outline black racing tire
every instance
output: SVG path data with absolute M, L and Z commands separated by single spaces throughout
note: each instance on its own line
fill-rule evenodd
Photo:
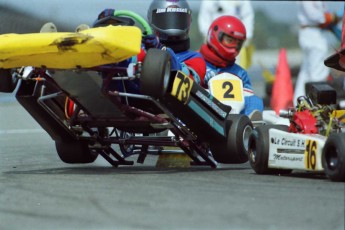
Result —
M 158 99 L 162 98 L 166 93 L 168 89 L 170 79 L 171 69 L 170 56 L 168 51 L 152 48 L 148 50 L 148 51 L 145 57 L 142 68 L 140 85 L 141 83 L 141 93 Z
M 284 125 L 263 125 L 255 128 L 249 138 L 249 161 L 252 168 L 257 174 L 288 174 L 293 171 L 290 169 L 280 169 L 268 168 L 269 148 L 270 141 L 269 136 L 269 130 L 273 128 L 284 131 L 288 131 L 288 126 Z
M 249 137 L 253 129 L 253 125 L 248 117 L 244 115 L 236 114 L 229 114 L 226 122 L 227 122 L 226 126 L 228 131 L 227 134 L 226 141 L 220 142 L 213 141 L 210 146 L 211 151 L 214 158 L 217 162 L 227 164 L 237 164 L 244 163 L 248 161 L 248 143 Z
M 324 169 L 326 176 L 332 180 L 333 181 L 345 182 L 345 133 L 332 133 L 328 138 L 323 149 L 322 154 L 322 165 Z
M 91 163 L 95 161 L 98 155 L 96 152 L 90 150 L 90 149 L 87 142 L 69 141 L 71 142 L 63 141 L 56 141 L 55 144 L 58 155 L 63 162 L 70 164 L 82 164 Z
M 15 89 L 17 85 L 18 80 L 17 78 L 13 76 L 12 71 L 11 69 L 6 69 L 0 68 L 0 92 L 7 93 L 12 93 Z

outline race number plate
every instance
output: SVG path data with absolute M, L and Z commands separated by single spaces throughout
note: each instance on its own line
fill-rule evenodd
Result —
M 318 148 L 317 141 L 315 140 L 306 139 L 306 148 L 304 154 L 304 158 L 305 168 L 309 170 L 315 170 L 318 162 L 317 161 L 317 154 Z
M 177 98 L 177 99 L 185 104 L 186 104 L 190 95 L 191 90 L 194 82 L 193 81 L 193 80 L 183 73 L 179 71 L 178 71 L 176 75 L 173 83 L 173 87 L 171 93 L 171 95 Z
M 211 94 L 217 99 L 224 104 L 232 107 L 231 113 L 239 113 L 244 107 L 244 98 L 243 85 L 242 80 L 238 77 L 232 74 L 228 73 L 223 73 L 218 75 L 217 75 L 209 80 L 208 85 Z
M 212 88 L 211 90 L 214 97 L 221 101 L 243 101 L 242 86 L 242 81 L 239 79 L 220 79 L 218 80 L 214 80 L 212 83 Z

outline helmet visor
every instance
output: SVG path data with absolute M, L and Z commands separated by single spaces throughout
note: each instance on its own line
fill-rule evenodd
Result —
M 93 25 L 93 27 L 102 27 L 110 25 L 116 26 L 120 25 L 125 26 L 133 26 L 135 23 L 133 19 L 125 17 L 110 16 L 106 16 L 108 17 L 105 17 L 96 21 Z
M 173 29 L 180 30 L 184 30 L 188 29 L 191 23 L 191 11 L 186 8 L 166 8 L 164 9 L 155 9 L 152 14 L 152 24 L 159 29 L 164 30 Z
M 222 45 L 227 48 L 235 48 L 238 52 L 241 48 L 244 40 L 236 38 L 224 33 L 220 33 L 219 36 L 219 40 Z

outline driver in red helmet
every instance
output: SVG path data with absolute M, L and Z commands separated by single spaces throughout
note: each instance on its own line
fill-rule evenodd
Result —
M 207 66 L 206 75 L 204 79 L 204 83 L 207 87 L 210 79 L 215 76 L 222 73 L 229 73 L 241 79 L 243 84 L 244 102 L 244 107 L 240 113 L 249 116 L 250 118 L 255 115 L 256 116 L 255 120 L 262 120 L 262 112 L 264 108 L 262 99 L 254 94 L 252 85 L 249 77 L 247 71 L 235 63 L 236 58 L 239 53 L 246 38 L 246 30 L 244 24 L 237 18 L 233 16 L 220 16 L 213 21 L 209 28 L 207 36 L 207 42 L 201 46 L 200 51 L 206 61 Z

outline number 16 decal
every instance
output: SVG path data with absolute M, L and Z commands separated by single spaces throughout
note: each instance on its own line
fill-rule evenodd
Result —
M 315 170 L 316 168 L 316 158 L 317 146 L 317 142 L 313 140 L 308 140 L 306 141 L 305 158 L 305 166 L 308 170 L 309 169 Z

